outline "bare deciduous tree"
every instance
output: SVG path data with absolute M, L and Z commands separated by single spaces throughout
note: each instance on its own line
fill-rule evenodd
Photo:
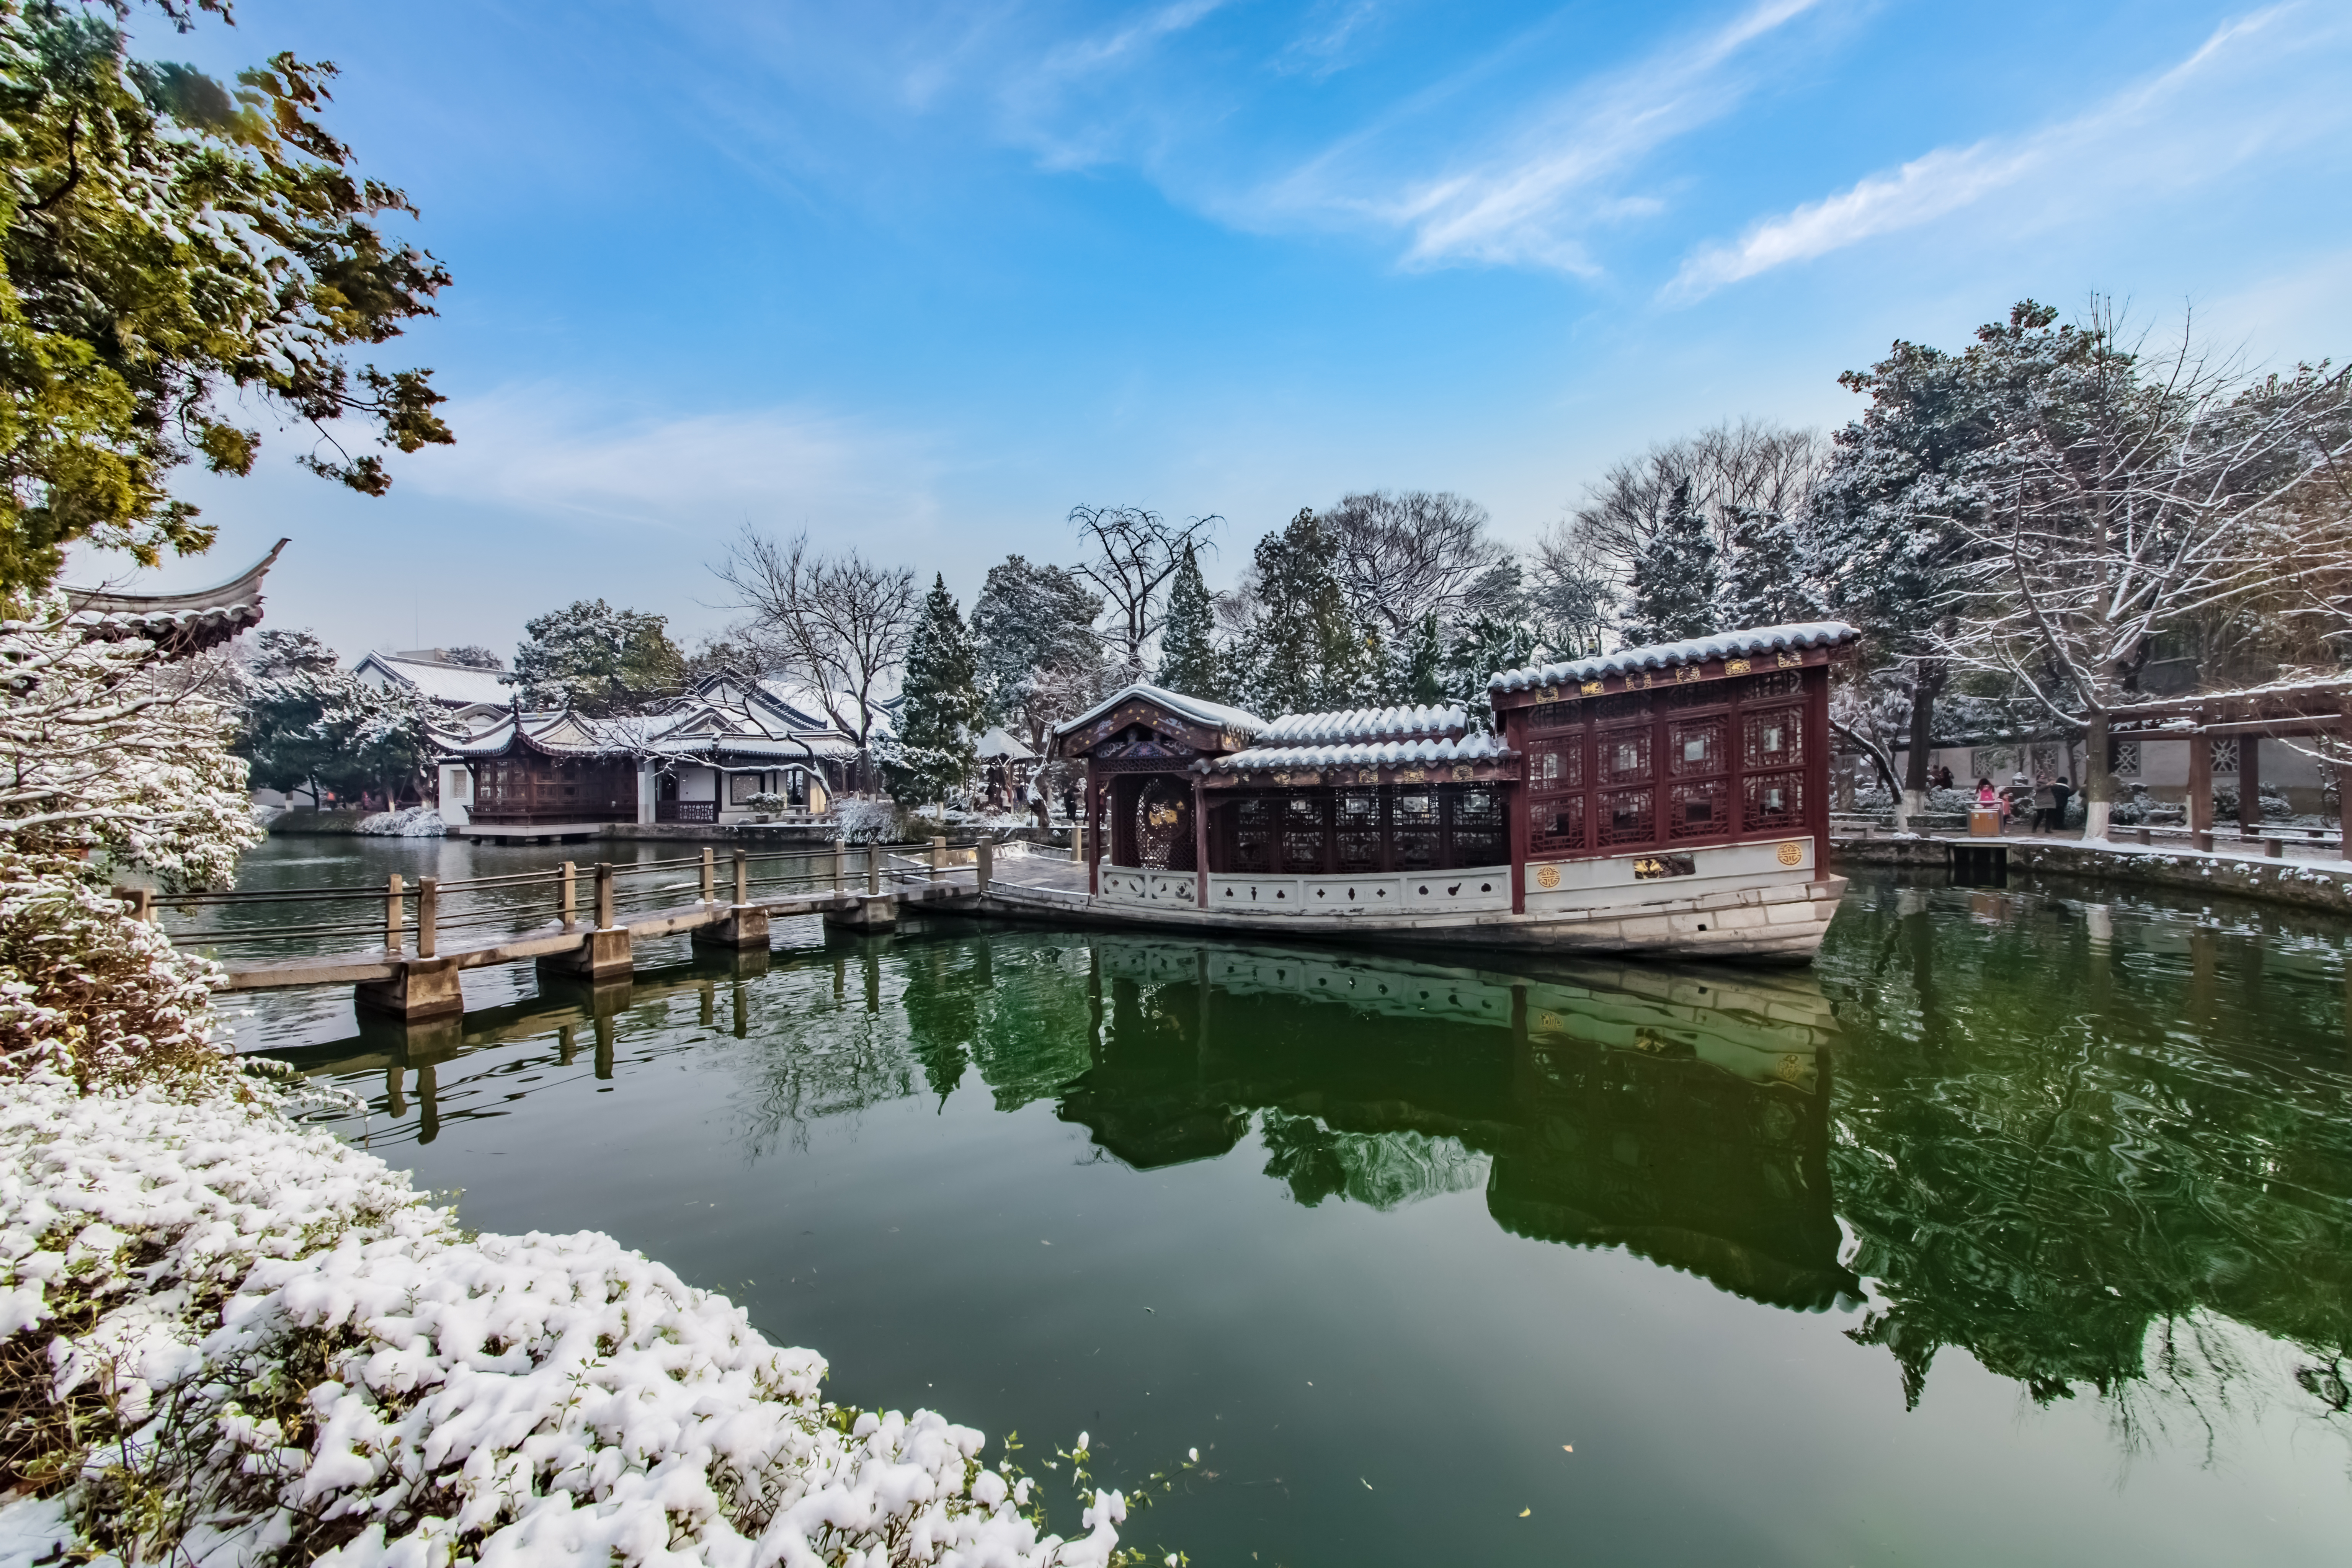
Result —
M 1144 668 L 1144 647 L 1165 618 L 1157 607 L 1162 588 L 1174 574 L 1188 546 L 1198 549 L 1223 518 L 1215 514 L 1193 518 L 1178 526 L 1148 509 L 1122 506 L 1095 507 L 1074 506 L 1068 520 L 1092 546 L 1093 556 L 1072 571 L 1103 591 L 1116 623 L 1108 638 L 1123 647 L 1123 678 L 1138 679 Z
M 751 612 L 746 632 L 781 671 L 806 684 L 832 722 L 866 747 L 889 678 L 903 661 L 915 617 L 918 595 L 911 569 L 885 567 L 866 561 L 855 549 L 840 555 L 819 555 L 810 551 L 805 531 L 782 543 L 747 526 L 713 574 L 737 594 L 736 606 Z
M 1446 625 L 1482 607 L 1482 591 L 1495 587 L 1496 571 L 1511 563 L 1510 551 L 1488 536 L 1489 514 L 1478 503 L 1451 492 L 1378 491 L 1348 495 L 1318 519 L 1337 546 L 1335 568 L 1351 616 L 1358 625 L 1381 627 L 1391 645 L 1401 644 L 1424 617 L 1433 613 Z
M 2002 383 L 2002 437 L 1986 463 L 1986 504 L 1954 520 L 1971 535 L 1971 563 L 1962 575 L 1945 649 L 1958 666 L 1992 671 L 2029 693 L 2056 719 L 2086 732 L 2087 834 L 2104 837 L 2114 794 L 2107 759 L 2109 720 L 2137 695 L 2139 675 L 2159 631 L 2241 599 L 2327 570 L 2326 552 L 2294 534 L 2280 504 L 2319 470 L 2346 458 L 2347 374 L 2320 365 L 2256 381 L 2197 347 L 2186 319 L 2177 345 L 2150 357 L 2109 301 L 2098 300 L 2077 326 L 2014 339 L 2011 363 L 1990 367 Z
M 1643 457 L 1612 466 L 1572 513 L 1575 531 L 1622 581 L 1666 517 L 1677 485 L 1689 482 L 1692 504 L 1706 515 L 1717 532 L 1717 549 L 1729 551 L 1741 510 L 1772 511 L 1791 519 L 1802 513 L 1812 484 L 1828 457 L 1828 444 L 1818 432 L 1750 420 L 1716 426 L 1693 437 L 1654 447 Z

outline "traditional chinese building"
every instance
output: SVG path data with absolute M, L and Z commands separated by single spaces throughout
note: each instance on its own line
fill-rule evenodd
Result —
M 1055 755 L 1085 765 L 1089 835 L 1088 901 L 1103 912 L 1185 923 L 1391 924 L 1433 940 L 1686 952 L 1767 958 L 1810 957 L 1835 904 L 1835 880 L 1826 874 L 1829 668 L 1858 635 L 1842 622 L 1759 628 L 1494 675 L 1489 687 L 1494 729 L 1475 729 L 1463 707 L 1394 708 L 1287 715 L 1273 720 L 1144 684 L 1129 687 L 1055 731 Z

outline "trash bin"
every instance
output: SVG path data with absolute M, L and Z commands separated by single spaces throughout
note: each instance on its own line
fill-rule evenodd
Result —
M 1997 806 L 1971 805 L 1969 812 L 1969 829 L 1972 837 L 2000 837 L 2001 833 L 2001 817 Z

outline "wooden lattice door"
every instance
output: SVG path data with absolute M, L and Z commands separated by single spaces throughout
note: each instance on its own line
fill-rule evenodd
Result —
M 1191 790 L 1181 782 L 1162 776 L 1147 780 L 1137 793 L 1133 832 L 1139 867 L 1154 869 L 1192 870 L 1197 868 Z

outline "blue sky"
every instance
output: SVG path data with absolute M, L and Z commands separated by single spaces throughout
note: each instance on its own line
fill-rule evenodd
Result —
M 1355 488 L 1449 488 L 1479 499 L 1515 542 L 1556 521 L 1612 460 L 1727 417 L 1832 425 L 1854 408 L 1834 380 L 1901 337 L 1951 345 L 2027 294 L 2070 310 L 2102 290 L 2268 364 L 2352 353 L 2352 16 L 2341 5 L 1806 3 L 1484 6 L 1404 0 L 1181 0 L 1161 5 L 400 5 L 237 0 L 238 26 L 175 37 L 148 20 L 140 52 L 226 71 L 286 47 L 344 68 L 331 119 L 372 174 L 405 186 L 457 285 L 388 359 L 434 366 L 459 445 L 396 460 L 388 499 L 356 498 L 293 468 L 304 433 L 276 436 L 251 479 L 183 479 L 222 542 L 146 580 L 183 587 L 232 574 L 283 533 L 295 541 L 272 579 L 270 624 L 314 626 L 342 649 L 480 640 L 508 653 L 528 616 L 585 596 L 665 613 L 689 640 L 729 618 L 705 567 L 747 521 L 942 573 L 964 600 L 1005 552 L 1067 560 L 1072 504 L 1118 501 L 1228 518 L 1212 579 L 1230 577 L 1263 531 Z M 120 563 L 85 553 L 69 578 L 120 574 Z

